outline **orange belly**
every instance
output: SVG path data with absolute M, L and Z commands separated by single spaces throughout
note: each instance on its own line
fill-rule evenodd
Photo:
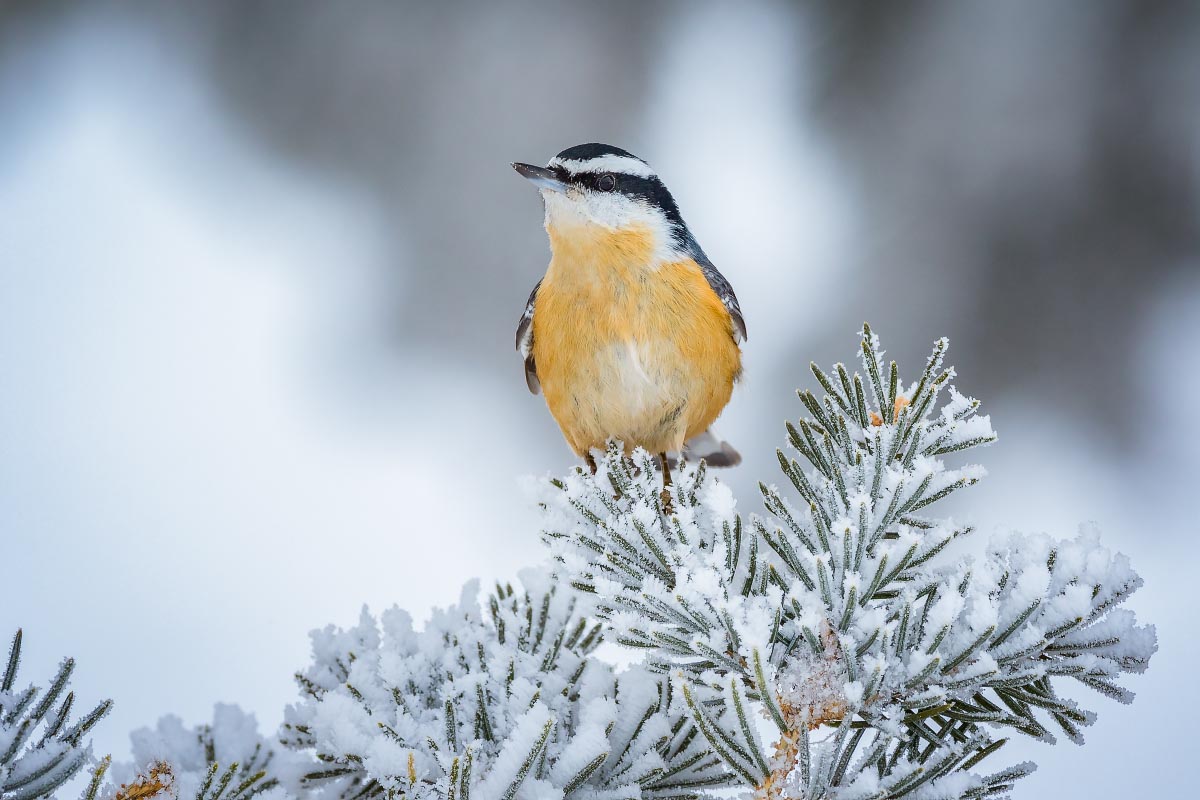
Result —
M 533 353 L 546 402 L 570 446 L 581 455 L 613 438 L 623 441 L 627 451 L 639 445 L 653 453 L 681 450 L 684 440 L 707 429 L 728 403 L 741 364 L 729 314 L 692 260 L 649 266 L 648 237 L 637 231 L 610 232 L 587 242 L 574 232 L 570 242 L 557 241 L 551 229 L 554 258 L 538 293 L 533 323 Z

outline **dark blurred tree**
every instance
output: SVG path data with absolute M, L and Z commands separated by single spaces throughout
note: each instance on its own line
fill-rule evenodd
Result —
M 514 160 L 543 161 L 565 146 L 589 139 L 628 139 L 637 122 L 656 22 L 666 10 L 633 2 L 567 5 L 557 9 L 534 3 L 356 3 L 352 7 L 310 2 L 299 13 L 294 3 L 223 2 L 191 8 L 209 27 L 212 39 L 211 73 L 234 107 L 269 144 L 367 186 L 395 221 L 396 233 L 414 266 L 403 272 L 403 292 L 396 285 L 393 336 L 421 338 L 435 348 L 443 340 L 483 361 L 511 356 L 508 331 L 543 263 L 516 264 L 545 249 L 536 222 L 537 195 L 519 192 L 508 164 Z
M 797 341 L 790 361 L 837 357 L 846 331 L 870 317 L 892 333 L 898 355 L 915 358 L 929 336 L 946 331 L 970 363 L 990 365 L 970 381 L 998 400 L 1011 391 L 1037 404 L 1087 394 L 1078 411 L 1118 447 L 1136 433 L 1124 394 L 1109 387 L 1133 382 L 1136 357 L 1155 302 L 1200 256 L 1200 4 L 1188 2 L 948 2 L 878 3 L 865 0 L 827 0 L 806 5 L 807 14 L 777 14 L 779 25 L 794 27 L 816 81 L 796 80 L 809 93 L 798 107 L 826 130 L 860 204 L 850 271 L 863 288 L 844 295 L 824 339 Z M 203 4 L 90 4 L 87 13 L 122 14 L 156 29 L 180 55 L 200 61 L 233 114 L 271 150 L 367 191 L 394 226 L 395 249 L 379 293 L 380 342 L 411 341 L 481 368 L 514 369 L 508 330 L 544 264 L 545 239 L 536 226 L 537 198 L 516 186 L 506 164 L 513 159 L 542 160 L 572 142 L 607 139 L 637 148 L 663 46 L 693 4 L 298 2 L 222 0 Z M 78 8 L 69 4 L 12 2 L 0 5 L 0 65 L 7 50 Z M 920 307 L 928 330 L 912 330 L 913 307 Z
M 967 352 L 963 362 L 986 363 L 990 369 L 970 379 L 989 395 L 1028 391 L 1038 379 L 1060 399 L 1087 396 L 1077 412 L 1122 442 L 1134 433 L 1128 393 L 1113 388 L 1134 382 L 1136 351 L 1154 301 L 1179 271 L 1196 270 L 1200 247 L 1200 105 L 1200 4 L 1115 0 L 1099 3 L 878 3 L 841 0 L 817 4 L 819 91 L 811 100 L 813 113 L 836 134 L 845 164 L 856 173 L 864 214 L 861 269 L 872 288 L 847 318 L 871 317 L 911 338 L 926 332 L 905 330 L 903 321 L 914 306 Z

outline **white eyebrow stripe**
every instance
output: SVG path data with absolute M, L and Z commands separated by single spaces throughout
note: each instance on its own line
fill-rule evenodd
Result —
M 651 169 L 649 165 L 637 158 L 609 154 L 586 160 L 564 159 L 554 158 L 549 162 L 548 167 L 561 166 L 573 173 L 588 172 L 615 172 L 645 178 L 656 177 L 656 173 Z

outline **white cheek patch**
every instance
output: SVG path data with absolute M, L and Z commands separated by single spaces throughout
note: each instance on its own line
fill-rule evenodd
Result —
M 586 228 L 599 228 L 614 232 L 634 228 L 648 228 L 653 235 L 654 245 L 653 264 L 678 260 L 683 255 L 677 246 L 670 225 L 662 212 L 645 203 L 616 192 L 603 193 L 573 188 L 566 193 L 547 190 L 542 191 L 545 202 L 545 225 L 563 230 L 575 227 Z

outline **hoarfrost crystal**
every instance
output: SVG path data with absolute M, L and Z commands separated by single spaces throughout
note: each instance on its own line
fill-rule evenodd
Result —
M 577 471 L 546 492 L 544 538 L 563 578 L 595 598 L 597 612 L 623 644 L 644 650 L 648 669 L 679 677 L 694 721 L 729 770 L 763 797 L 815 798 L 974 797 L 1007 795 L 1015 781 L 1035 768 L 1026 762 L 986 774 L 974 768 L 1002 747 L 1010 730 L 1054 742 L 1053 727 L 1077 743 L 1096 716 L 1058 693 L 1067 678 L 1127 703 L 1132 695 L 1119 684 L 1123 674 L 1143 671 L 1156 648 L 1153 628 L 1137 626 L 1133 613 L 1119 607 L 1141 584 L 1124 557 L 1107 552 L 1090 532 L 1068 541 L 1016 534 L 994 541 L 981 560 L 939 558 L 946 545 L 973 532 L 949 519 L 926 516 L 928 507 L 986 475 L 978 465 L 949 465 L 944 458 L 994 441 L 989 417 L 978 415 L 979 402 L 948 386 L 954 372 L 942 366 L 948 342 L 939 340 L 917 381 L 904 384 L 895 361 L 885 364 L 875 335 L 864 325 L 861 375 L 838 363 L 830 374 L 811 366 L 823 393 L 800 392 L 807 415 L 786 427 L 791 454 L 776 453 L 791 490 L 760 485 L 769 518 L 737 516 L 730 496 L 699 463 L 677 471 L 670 514 L 665 513 L 651 456 L 638 452 L 629 462 L 612 446 L 594 476 Z M 775 726 L 764 743 L 751 712 L 760 710 Z
M 601 640 L 601 627 L 582 615 L 584 599 L 537 570 L 526 570 L 518 587 L 498 586 L 481 611 L 470 588 L 460 605 L 437 613 L 421 632 L 414 629 L 407 614 L 394 608 L 383 615 L 381 625 L 365 612 L 355 629 L 318 631 L 313 638 L 314 664 L 297 678 L 307 699 L 287 711 L 284 739 L 293 747 L 315 754 L 321 765 L 303 778 L 304 789 L 344 799 L 382 796 L 410 798 L 640 798 L 687 796 L 699 787 L 730 784 L 727 771 L 697 731 L 670 679 L 637 667 L 620 673 L 590 655 Z

